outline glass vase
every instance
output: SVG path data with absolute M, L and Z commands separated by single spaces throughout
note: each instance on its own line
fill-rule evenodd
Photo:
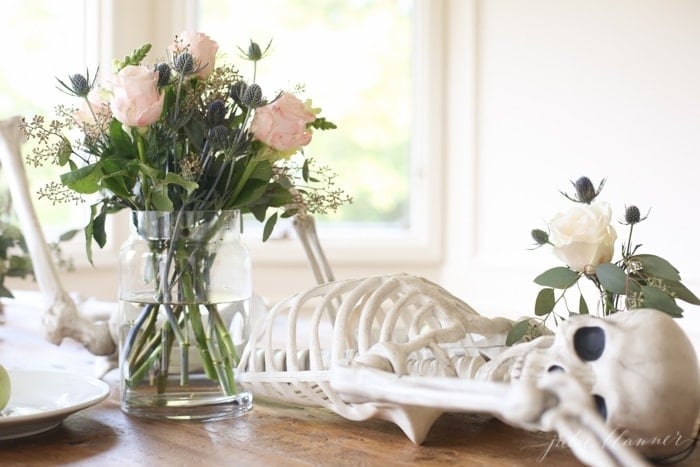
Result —
M 185 420 L 215 420 L 239 416 L 252 408 L 252 394 L 240 390 L 236 382 L 236 367 L 249 335 L 249 310 L 252 291 L 250 255 L 240 236 L 240 211 L 132 211 L 132 234 L 120 251 L 119 312 L 121 409 L 127 413 L 146 417 Z

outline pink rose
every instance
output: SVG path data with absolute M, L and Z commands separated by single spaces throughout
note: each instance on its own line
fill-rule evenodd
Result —
M 303 102 L 293 95 L 288 93 L 282 93 L 280 97 L 270 104 L 256 109 L 251 126 L 251 131 L 256 139 L 281 152 L 288 153 L 293 153 L 310 142 L 312 137 L 312 132 L 307 128 L 307 124 L 315 120 L 315 116 Z
M 98 88 L 93 88 L 87 95 L 87 101 L 82 99 L 82 104 L 78 110 L 74 114 L 75 119 L 78 123 L 88 125 L 94 125 L 97 119 L 102 127 L 103 124 L 111 119 L 111 111 L 109 106 L 109 102 L 106 95 L 106 91 Z
M 113 79 L 113 98 L 111 102 L 111 109 L 115 118 L 127 127 L 144 127 L 157 121 L 160 117 L 163 106 L 163 95 L 158 92 L 157 84 L 158 80 L 158 72 L 144 66 L 130 66 L 124 67 Z
M 181 52 L 186 50 L 192 55 L 196 68 L 200 70 L 196 74 L 197 77 L 202 78 L 208 77 L 214 69 L 216 54 L 218 50 L 218 43 L 210 38 L 209 36 L 203 33 L 192 31 L 185 31 L 178 35 L 178 40 L 170 46 L 169 50 L 172 52 Z

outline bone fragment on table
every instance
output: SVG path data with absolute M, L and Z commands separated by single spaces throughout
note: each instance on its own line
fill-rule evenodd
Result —
M 46 340 L 57 345 L 66 337 L 79 341 L 94 355 L 108 355 L 113 353 L 116 348 L 106 321 L 93 322 L 81 315 L 75 303 L 62 286 L 31 200 L 26 174 L 21 153 L 22 133 L 20 127 L 21 117 L 14 117 L 0 122 L 0 162 L 9 186 L 12 202 L 27 244 L 37 282 L 47 308 L 43 318 Z

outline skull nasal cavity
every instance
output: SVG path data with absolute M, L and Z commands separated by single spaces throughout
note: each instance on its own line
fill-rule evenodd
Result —
M 582 327 L 575 332 L 573 342 L 575 351 L 579 358 L 584 361 L 593 361 L 598 359 L 603 353 L 605 345 L 605 334 L 603 329 L 599 327 Z

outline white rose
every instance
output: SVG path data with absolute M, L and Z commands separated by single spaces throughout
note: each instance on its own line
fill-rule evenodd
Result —
M 549 223 L 550 233 L 549 240 L 554 246 L 554 254 L 572 269 L 581 273 L 588 265 L 592 266 L 611 261 L 613 255 L 614 243 L 617 237 L 616 231 L 610 224 L 612 214 L 608 203 L 598 203 L 586 204 L 578 203 L 567 212 L 557 214 Z

